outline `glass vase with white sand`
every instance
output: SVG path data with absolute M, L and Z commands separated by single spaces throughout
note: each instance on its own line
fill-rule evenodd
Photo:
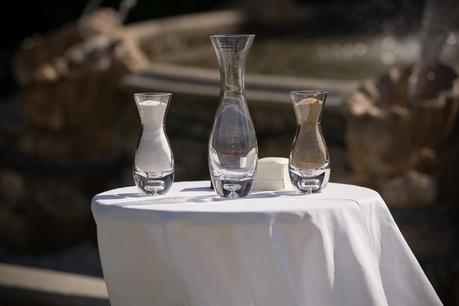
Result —
M 137 186 L 144 194 L 153 195 L 163 194 L 167 192 L 171 186 L 173 181 L 175 172 L 173 156 L 168 139 L 165 132 L 165 116 L 171 96 L 171 93 L 136 93 L 134 96 L 140 117 L 142 128 L 142 132 L 136 152 L 133 173 L 134 181 Z

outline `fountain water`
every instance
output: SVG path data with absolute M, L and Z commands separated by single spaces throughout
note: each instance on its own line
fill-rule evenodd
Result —
M 427 3 L 423 19 L 421 31 L 419 39 L 421 48 L 420 53 L 409 79 L 408 92 L 411 107 L 415 108 L 419 102 L 425 100 L 435 97 L 439 91 L 451 88 L 451 83 L 443 79 L 441 75 L 442 71 L 448 72 L 441 68 L 441 62 L 448 62 L 448 59 L 442 58 L 442 52 L 446 43 L 448 38 L 452 43 L 452 38 L 455 38 L 454 33 L 451 32 L 453 28 L 455 19 L 459 16 L 459 9 L 454 9 L 457 1 L 451 0 L 438 1 L 430 0 Z

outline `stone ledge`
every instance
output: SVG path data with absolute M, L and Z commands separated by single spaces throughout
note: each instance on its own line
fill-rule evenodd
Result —
M 121 82 L 123 87 L 129 90 L 161 91 L 171 91 L 175 93 L 198 95 L 212 97 L 218 97 L 220 89 L 220 83 L 218 71 L 214 70 L 158 63 L 151 64 L 146 68 L 130 74 L 124 77 Z M 341 102 L 343 96 L 356 86 L 357 82 L 334 80 L 332 81 L 315 79 L 264 75 L 256 74 L 247 74 L 246 81 L 246 95 L 248 100 L 256 102 L 286 103 L 291 104 L 288 92 L 292 90 L 304 88 L 318 88 L 329 92 L 328 98 L 326 104 L 327 108 L 331 108 L 341 109 Z
M 99 278 L 68 273 L 34 268 L 14 265 L 0 263 L 0 302 L 9 304 L 13 303 L 27 305 L 65 305 L 69 306 L 78 305 L 84 305 L 88 306 L 97 305 L 110 305 L 108 299 L 108 295 L 104 280 Z

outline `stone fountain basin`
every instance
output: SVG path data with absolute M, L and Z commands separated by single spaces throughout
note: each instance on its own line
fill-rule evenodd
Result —
M 220 83 L 217 63 L 209 38 L 210 34 L 241 33 L 247 26 L 247 19 L 241 11 L 217 11 L 219 12 L 202 13 L 142 22 L 128 26 L 127 31 L 138 43 L 151 60 L 151 64 L 146 68 L 124 78 L 123 85 L 128 88 L 135 90 L 170 91 L 175 93 L 214 97 L 218 97 Z M 263 102 L 280 103 L 291 103 L 288 94 L 289 90 L 314 88 L 329 91 L 329 96 L 327 102 L 328 107 L 340 106 L 342 95 L 354 88 L 359 80 L 348 80 L 312 77 L 304 77 L 277 75 L 271 73 L 257 73 L 257 67 L 252 67 L 250 63 L 257 60 L 258 54 L 249 57 L 248 70 L 246 77 L 246 93 L 249 103 Z M 252 51 L 255 50 L 256 41 Z
M 330 37 L 292 34 L 288 31 L 272 34 L 262 33 L 257 37 L 250 53 L 247 66 L 246 89 L 249 102 L 267 102 L 280 103 L 289 102 L 288 91 L 295 89 L 303 89 L 314 88 L 329 91 L 327 103 L 328 108 L 335 108 L 341 104 L 341 97 L 356 86 L 360 80 L 374 78 L 387 71 L 389 65 L 406 63 L 415 56 L 417 45 L 412 41 L 407 41 L 400 47 L 392 37 L 364 36 L 351 35 Z M 125 78 L 124 85 L 137 90 L 165 90 L 177 93 L 192 94 L 213 97 L 217 97 L 219 93 L 219 78 L 217 61 L 209 39 L 210 34 L 257 32 L 242 12 L 234 10 L 193 14 L 138 23 L 128 26 L 127 30 L 151 60 L 151 64 L 146 68 Z

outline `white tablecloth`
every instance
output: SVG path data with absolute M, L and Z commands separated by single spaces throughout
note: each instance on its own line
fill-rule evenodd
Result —
M 401 234 L 384 202 L 376 192 L 362 187 L 330 183 L 323 193 L 305 196 L 289 192 L 259 192 L 242 199 L 220 200 L 208 187 L 210 182 L 176 182 L 167 195 L 156 197 L 142 197 L 135 187 L 120 188 L 94 196 L 92 207 L 97 226 L 99 247 L 103 270 L 112 306 L 174 305 L 201 306 L 252 306 L 347 305 L 351 306 L 394 305 L 406 306 L 442 305 L 435 292 Z

